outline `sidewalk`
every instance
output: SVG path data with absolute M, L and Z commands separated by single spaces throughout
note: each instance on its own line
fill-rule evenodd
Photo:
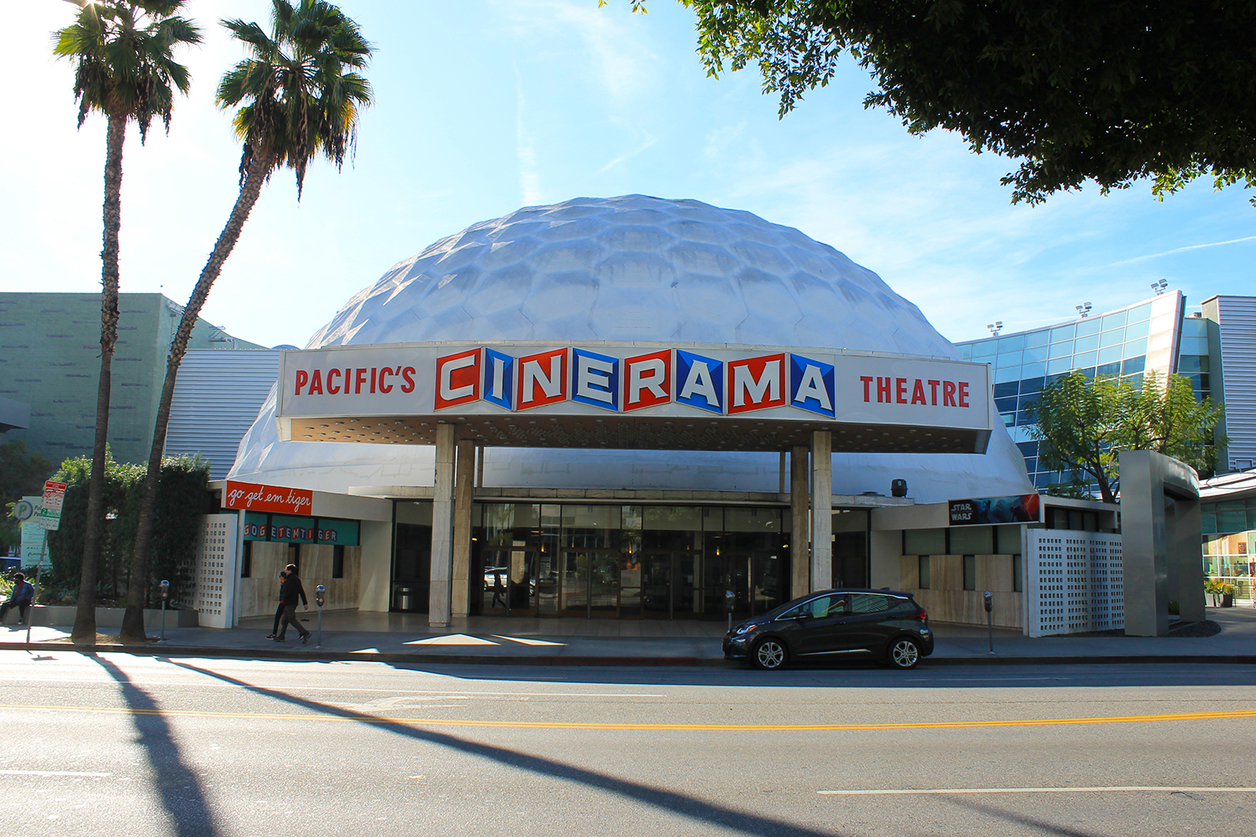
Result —
M 271 619 L 248 619 L 232 630 L 166 627 L 163 640 L 161 624 L 147 625 L 151 642 L 141 645 L 97 644 L 96 650 L 158 655 L 280 659 L 355 660 L 418 664 L 633 665 L 736 666 L 722 658 L 721 643 L 726 623 L 687 621 L 666 622 L 482 617 L 460 619 L 449 629 L 430 629 L 424 615 L 341 612 L 324 613 L 320 636 L 317 612 L 311 608 L 304 623 L 314 634 L 305 646 L 294 633 L 282 644 L 265 639 Z M 993 636 L 994 656 L 989 653 L 990 638 L 985 628 L 941 623 L 933 624 L 937 641 L 934 654 L 922 661 L 922 666 L 989 664 L 1051 664 L 1179 662 L 1256 664 L 1256 609 L 1244 607 L 1209 609 L 1206 617 L 1220 626 L 1222 632 L 1210 637 L 1171 637 L 1077 636 L 1029 638 L 1015 631 L 996 629 Z M 26 627 L 0 626 L 0 648 L 50 651 L 78 649 L 69 640 L 70 626 L 33 626 L 29 646 Z

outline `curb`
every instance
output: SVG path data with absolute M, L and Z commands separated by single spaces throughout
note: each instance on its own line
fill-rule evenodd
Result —
M 139 654 L 147 656 L 193 656 L 229 659 L 260 659 L 290 661 L 348 662 L 357 661 L 420 665 L 481 665 L 615 667 L 700 667 L 737 669 L 746 665 L 740 660 L 727 660 L 721 657 L 606 657 L 583 655 L 466 655 L 433 653 L 345 652 L 309 647 L 305 650 L 267 649 L 235 649 L 218 647 L 164 646 L 155 641 L 144 645 L 128 644 L 84 646 L 67 643 L 0 643 L 0 650 L 53 651 L 72 651 L 88 655 L 104 652 Z M 964 666 L 1107 665 L 1168 664 L 1233 665 L 1256 665 L 1256 655 L 1195 655 L 1167 654 L 1135 656 L 1123 655 L 1099 656 L 1008 656 L 930 657 L 922 660 L 920 667 L 925 669 Z M 794 671 L 814 666 L 797 666 Z

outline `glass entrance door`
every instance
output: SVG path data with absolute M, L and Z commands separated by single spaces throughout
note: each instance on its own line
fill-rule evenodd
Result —
M 483 579 L 481 613 L 485 615 L 535 615 L 537 611 L 537 559 L 535 550 L 504 547 L 489 547 L 482 550 Z
M 674 599 L 673 580 L 675 576 L 674 553 L 669 552 L 646 552 L 641 555 L 641 606 L 644 618 L 667 619 L 674 619 Z
M 618 617 L 620 610 L 620 554 L 615 550 L 601 548 L 563 549 L 560 556 L 560 597 L 559 615 L 582 617 Z

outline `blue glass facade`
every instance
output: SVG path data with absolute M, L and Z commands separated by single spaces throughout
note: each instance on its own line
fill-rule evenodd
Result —
M 1023 332 L 956 344 L 961 359 L 989 363 L 992 369 L 993 393 L 996 409 L 1025 459 L 1027 472 L 1038 489 L 1061 481 L 1062 475 L 1038 467 L 1037 447 L 1026 410 L 1046 383 L 1077 369 L 1090 376 L 1119 375 L 1139 382 L 1147 371 L 1155 371 L 1161 378 L 1177 370 L 1169 362 L 1173 356 L 1171 347 L 1179 343 L 1181 324 L 1181 295 L 1174 293 L 1122 309 L 1069 322 Z M 1207 331 L 1203 331 L 1202 366 L 1207 369 Z M 1191 352 L 1200 348 L 1192 333 Z M 1201 357 L 1192 355 L 1194 367 L 1201 365 Z M 1181 339 L 1183 351 L 1188 341 Z

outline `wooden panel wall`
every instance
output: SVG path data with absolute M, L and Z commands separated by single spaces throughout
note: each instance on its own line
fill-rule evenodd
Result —
M 982 593 L 988 589 L 992 594 L 994 626 L 1023 629 L 1023 593 L 1013 591 L 1013 567 L 1011 555 L 976 555 L 976 590 L 963 590 L 963 555 L 930 555 L 930 589 L 920 588 L 918 555 L 900 556 L 900 576 L 898 589 L 911 593 L 927 611 L 931 621 L 978 625 L 987 625 Z
M 327 587 L 325 610 L 354 609 L 358 607 L 361 572 L 361 546 L 348 546 L 344 548 L 344 578 L 331 579 L 334 546 L 330 545 L 301 544 L 299 574 L 312 610 L 316 586 L 321 583 Z M 288 543 L 252 542 L 250 577 L 239 579 L 240 599 L 239 618 L 273 615 L 277 607 L 280 582 L 278 574 L 289 562 Z

